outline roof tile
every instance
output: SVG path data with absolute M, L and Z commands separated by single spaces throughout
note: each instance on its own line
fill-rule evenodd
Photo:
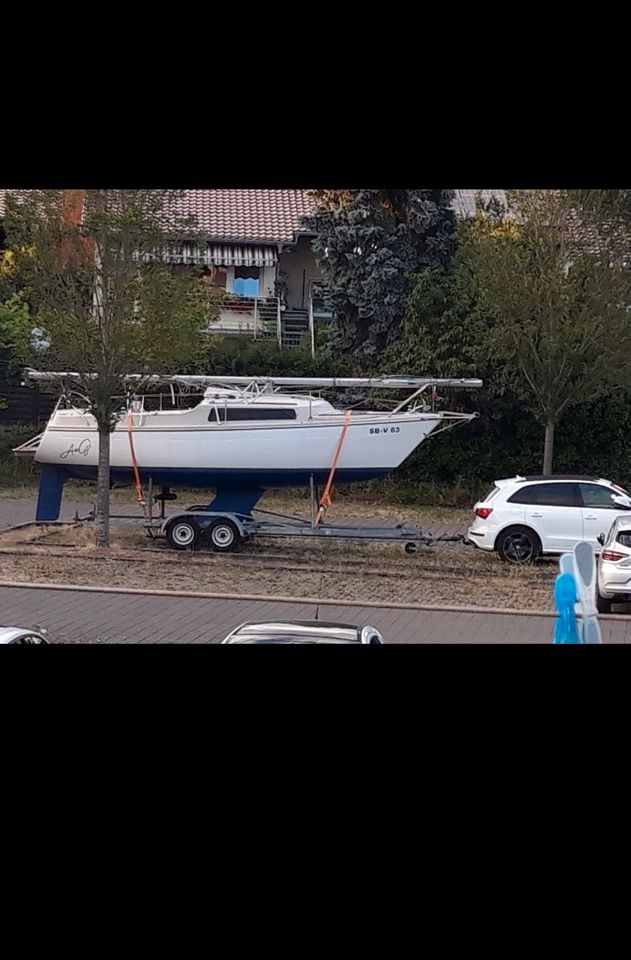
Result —
M 216 190 L 183 190 L 174 207 L 178 216 L 192 217 L 209 240 L 219 240 L 258 243 L 271 243 L 288 242 L 294 239 L 294 234 L 302 229 L 302 217 L 313 211 L 313 202 L 306 190 L 258 189 L 222 189 Z M 475 210 L 474 191 L 456 191 L 453 207 L 460 216 L 471 215 Z M 0 190 L 0 217 L 4 212 L 4 190 Z M 486 194 L 494 193 L 502 195 L 502 191 L 485 191 Z

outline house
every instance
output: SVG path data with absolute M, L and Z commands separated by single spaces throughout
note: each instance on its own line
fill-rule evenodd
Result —
M 205 243 L 181 242 L 172 248 L 170 259 L 176 268 L 197 270 L 224 293 L 218 319 L 213 323 L 212 330 L 225 335 L 245 335 L 260 338 L 276 338 L 282 346 L 295 346 L 304 341 L 313 345 L 314 324 L 319 320 L 330 317 L 324 303 L 322 277 L 311 243 L 312 235 L 304 229 L 303 217 L 313 211 L 313 201 L 307 190 L 251 189 L 229 189 L 225 190 L 184 190 L 176 204 L 176 215 L 190 217 L 205 238 Z M 459 216 L 471 216 L 476 210 L 475 190 L 457 190 L 455 194 L 453 208 Z M 64 215 L 76 222 L 81 216 L 84 191 L 64 191 Z M 3 196 L 6 191 L 0 191 L 0 228 L 3 212 Z M 487 198 L 492 194 L 501 195 L 502 191 L 483 191 Z
M 191 218 L 206 238 L 206 245 L 183 243 L 171 253 L 172 263 L 201 266 L 209 280 L 225 293 L 214 329 L 226 335 L 244 333 L 258 337 L 275 336 L 282 345 L 296 346 L 304 336 L 309 341 L 315 318 L 329 315 L 324 308 L 321 289 L 321 273 L 311 246 L 311 237 L 302 224 L 302 218 L 313 210 L 313 202 L 307 191 L 299 190 L 195 190 L 183 191 L 177 206 L 177 215 Z

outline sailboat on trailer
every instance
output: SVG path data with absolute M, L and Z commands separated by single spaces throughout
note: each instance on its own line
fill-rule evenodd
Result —
M 133 483 L 135 458 L 142 482 L 164 487 L 212 488 L 218 491 L 250 491 L 247 501 L 256 502 L 264 490 L 325 482 L 336 456 L 336 484 L 369 480 L 391 473 L 429 436 L 473 419 L 477 414 L 438 410 L 437 390 L 445 388 L 479 388 L 483 382 L 477 379 L 398 377 L 342 378 L 193 376 L 128 376 L 125 381 L 130 393 L 122 399 L 120 415 L 111 436 L 110 463 L 112 483 Z M 49 479 L 54 475 L 58 484 L 69 478 L 96 479 L 98 462 L 98 427 L 86 401 L 81 399 L 79 374 L 27 371 L 26 378 L 32 382 L 58 384 L 64 391 L 42 434 L 14 451 L 19 455 L 30 455 L 44 467 Z M 407 396 L 388 410 L 339 409 L 320 395 L 320 391 L 371 391 L 407 392 Z M 172 403 L 170 408 L 148 409 L 146 390 L 169 387 Z M 199 394 L 199 401 L 186 409 L 178 408 L 176 394 Z

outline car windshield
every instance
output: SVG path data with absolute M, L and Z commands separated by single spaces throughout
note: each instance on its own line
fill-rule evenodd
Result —
M 611 488 L 615 490 L 620 494 L 624 496 L 630 497 L 631 496 L 627 490 L 616 484 L 612 483 Z

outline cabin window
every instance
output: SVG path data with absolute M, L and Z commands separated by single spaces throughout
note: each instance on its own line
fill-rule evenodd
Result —
M 209 414 L 208 418 L 209 422 L 216 422 L 217 418 L 222 422 L 230 422 L 284 420 L 296 420 L 296 413 L 295 409 L 288 408 L 240 407 L 226 407 L 216 406 Z

